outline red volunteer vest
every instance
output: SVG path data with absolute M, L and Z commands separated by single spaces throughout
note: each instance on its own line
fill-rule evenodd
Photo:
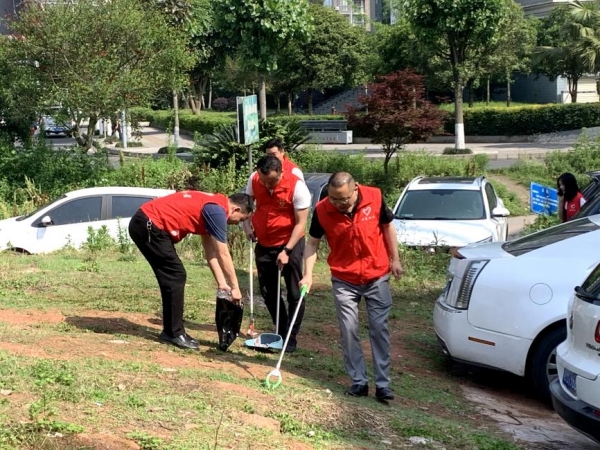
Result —
M 331 250 L 327 260 L 332 276 L 354 285 L 365 285 L 389 273 L 390 269 L 390 260 L 384 237 L 382 228 L 379 223 L 381 210 L 382 198 L 380 189 L 371 187 L 359 186 L 360 202 L 356 207 L 357 209 L 352 218 L 338 211 L 327 198 L 320 201 L 316 207 L 319 222 L 325 231 L 326 238 Z
M 252 223 L 255 235 L 259 244 L 265 247 L 275 247 L 287 244 L 295 224 L 295 217 L 293 201 L 294 191 L 299 178 L 289 172 L 284 171 L 279 183 L 271 194 L 265 186 L 260 183 L 258 173 L 254 174 L 252 180 L 252 188 L 254 195 L 256 209 L 252 217 Z
M 184 237 L 189 234 L 208 235 L 205 225 L 204 220 L 201 214 L 203 207 L 207 204 L 212 203 L 223 207 L 227 216 L 229 215 L 228 206 L 228 198 L 222 194 L 214 194 L 191 190 L 177 192 L 164 197 L 161 197 L 146 203 L 141 206 L 142 211 L 146 214 L 155 226 L 168 233 L 174 243 L 181 241 Z
M 294 168 L 298 168 L 299 170 L 299 167 L 285 156 L 284 157 L 282 164 L 282 170 L 285 171 L 289 172 L 291 173 Z
M 584 196 L 579 191 L 574 198 L 570 201 L 565 201 L 564 205 L 565 207 L 565 221 L 568 221 L 574 218 L 574 216 L 578 213 L 581 208 L 581 200 Z

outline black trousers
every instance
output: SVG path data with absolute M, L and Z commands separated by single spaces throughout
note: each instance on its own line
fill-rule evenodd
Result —
M 129 233 L 133 241 L 153 269 L 159 285 L 162 299 L 163 317 L 163 329 L 165 334 L 170 337 L 175 337 L 185 334 L 183 323 L 184 291 L 186 280 L 186 271 L 176 251 L 173 243 L 168 234 L 154 225 L 148 229 L 148 218 L 140 208 L 132 218 L 129 224 Z
M 280 316 L 278 333 L 285 339 L 291 319 L 297 307 L 300 296 L 299 282 L 302 278 L 303 257 L 305 242 L 302 238 L 292 250 L 288 263 L 283 268 L 282 273 L 286 286 L 289 309 L 287 309 L 283 298 L 277 299 L 278 268 L 276 263 L 277 257 L 284 247 L 264 247 L 257 243 L 255 250 L 255 257 L 261 294 L 275 326 L 277 314 L 277 301 L 280 301 Z M 299 332 L 304 314 L 305 306 L 303 301 L 291 334 L 294 339 Z

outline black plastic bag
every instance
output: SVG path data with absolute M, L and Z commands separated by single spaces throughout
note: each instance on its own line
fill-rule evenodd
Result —
M 231 299 L 230 294 L 219 290 L 217 293 L 216 304 L 215 320 L 217 327 L 219 342 L 219 350 L 226 351 L 235 340 L 239 334 L 243 318 L 243 303 L 234 303 Z

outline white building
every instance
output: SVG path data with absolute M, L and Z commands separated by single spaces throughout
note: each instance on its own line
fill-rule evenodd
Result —
M 382 0 L 325 0 L 324 6 L 330 7 L 334 9 L 339 13 L 346 17 L 351 24 L 363 26 L 370 30 L 370 22 L 381 22 L 383 11 Z

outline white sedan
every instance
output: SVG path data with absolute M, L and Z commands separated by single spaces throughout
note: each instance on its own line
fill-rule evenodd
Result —
M 556 376 L 556 348 L 565 338 L 567 305 L 574 286 L 580 285 L 600 260 L 600 255 L 596 250 L 600 244 L 600 215 L 571 221 L 509 242 L 470 245 L 455 251 L 449 266 L 449 280 L 434 308 L 434 328 L 444 352 L 456 360 L 506 371 L 531 378 L 541 398 L 550 400 L 549 384 Z
M 443 247 L 461 247 L 471 243 L 497 241 L 505 241 L 508 235 L 508 226 L 506 217 L 510 214 L 503 202 L 496 194 L 493 187 L 485 177 L 417 177 L 408 184 L 400 196 L 394 208 L 395 219 L 394 223 L 399 243 L 410 246 Z
M 105 225 L 111 237 L 118 239 L 119 228 L 127 230 L 130 219 L 144 202 L 175 192 L 170 190 L 130 187 L 98 187 L 73 191 L 27 215 L 0 221 L 0 250 L 12 249 L 29 254 L 46 253 L 58 250 L 68 245 L 78 248 L 88 239 L 88 227 L 98 230 Z

